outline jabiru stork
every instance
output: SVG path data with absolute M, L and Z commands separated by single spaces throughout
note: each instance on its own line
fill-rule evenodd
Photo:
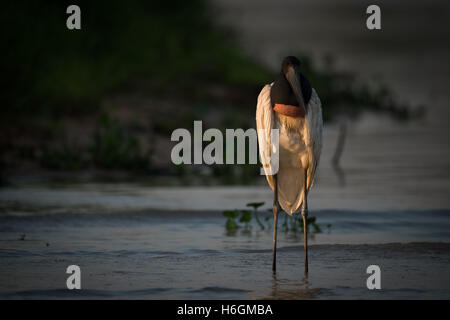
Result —
M 259 148 L 262 164 L 270 164 L 270 157 L 278 153 L 278 171 L 276 172 L 266 165 L 264 169 L 267 180 L 273 192 L 273 215 L 274 219 L 273 238 L 273 254 L 272 271 L 276 272 L 277 220 L 280 206 L 287 214 L 292 215 L 298 213 L 301 207 L 301 214 L 303 219 L 305 275 L 308 271 L 307 217 L 308 213 L 307 195 L 313 183 L 321 152 L 322 144 L 322 130 L 323 126 L 322 111 L 320 99 L 308 80 L 301 72 L 301 62 L 295 57 L 289 56 L 283 59 L 280 73 L 274 82 L 264 86 L 258 97 L 256 115 Z M 278 129 L 278 150 L 275 144 L 271 143 L 271 129 Z

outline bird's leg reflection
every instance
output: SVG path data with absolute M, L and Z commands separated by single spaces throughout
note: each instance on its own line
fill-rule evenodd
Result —
M 270 294 L 274 297 L 277 297 L 278 295 L 277 291 L 278 287 L 277 276 L 275 272 L 273 272 L 272 275 L 272 294 Z
M 277 277 L 276 273 L 272 273 L 272 289 L 271 293 L 268 298 L 271 299 L 308 299 L 316 297 L 314 289 L 311 289 L 311 284 L 308 280 L 307 276 L 303 277 L 298 281 L 282 278 Z

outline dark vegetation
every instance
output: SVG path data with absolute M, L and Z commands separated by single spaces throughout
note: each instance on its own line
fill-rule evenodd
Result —
M 155 175 L 175 175 L 179 177 L 201 172 L 223 179 L 222 183 L 249 182 L 258 174 L 258 165 L 229 165 L 213 166 L 203 172 L 196 166 L 175 166 L 170 163 L 170 133 L 177 128 L 192 128 L 194 119 L 204 120 L 204 131 L 209 127 L 224 128 L 253 128 L 256 98 L 261 87 L 272 80 L 275 73 L 243 53 L 237 45 L 235 31 L 214 24 L 215 11 L 203 0 L 162 2 L 131 0 L 124 2 L 96 1 L 77 1 L 82 10 L 82 31 L 71 31 L 66 28 L 66 9 L 70 2 L 57 0 L 40 2 L 18 0 L 4 3 L 0 12 L 1 34 L 3 42 L 0 86 L 1 90 L 0 182 L 5 181 L 5 174 L 28 169 L 69 170 L 76 171 L 90 169 L 140 171 Z M 343 113 L 354 119 L 365 110 L 387 113 L 402 121 L 420 115 L 420 109 L 413 110 L 408 106 L 396 102 L 392 94 L 384 87 L 374 88 L 362 82 L 355 75 L 334 71 L 330 58 L 327 67 L 319 70 L 310 58 L 300 55 L 304 71 L 322 99 L 325 122 Z
M 236 209 L 223 211 L 223 215 L 226 219 L 225 226 L 225 231 L 228 236 L 236 236 L 239 232 L 243 235 L 251 235 L 253 231 L 271 230 L 273 226 L 273 218 L 271 209 L 267 210 L 271 213 L 269 215 L 265 215 L 263 220 L 261 221 L 258 214 L 258 208 L 264 205 L 264 201 L 257 203 L 248 203 L 247 207 L 253 207 L 253 215 L 251 210 L 240 210 Z M 304 227 L 303 220 L 300 214 L 292 215 L 283 214 L 284 220 L 281 221 L 280 229 L 282 232 L 295 234 L 299 233 L 303 233 Z M 323 233 L 322 229 L 316 222 L 316 217 L 311 216 L 306 219 L 306 227 L 309 234 Z M 328 232 L 330 232 L 331 226 L 329 223 L 326 227 Z

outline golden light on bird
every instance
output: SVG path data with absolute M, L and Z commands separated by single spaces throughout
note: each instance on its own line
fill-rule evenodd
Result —
M 277 173 L 273 174 L 271 168 L 264 167 L 268 183 L 274 192 L 273 209 L 274 220 L 273 243 L 273 257 L 272 270 L 276 271 L 277 220 L 280 206 L 287 214 L 292 215 L 301 211 L 304 226 L 305 275 L 308 273 L 308 253 L 306 219 L 308 214 L 307 195 L 314 181 L 315 172 L 319 161 L 322 145 L 322 129 L 323 125 L 321 103 L 316 91 L 312 88 L 308 80 L 301 72 L 301 63 L 297 58 L 290 56 L 283 60 L 280 74 L 274 82 L 265 86 L 259 94 L 257 105 L 256 116 L 257 129 L 263 133 L 258 135 L 261 159 L 263 163 L 270 163 L 270 157 L 277 153 L 279 160 L 279 167 Z M 271 136 L 272 129 L 279 129 L 278 150 L 271 143 Z

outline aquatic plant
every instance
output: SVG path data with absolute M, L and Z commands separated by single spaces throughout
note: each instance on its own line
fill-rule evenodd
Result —
M 238 210 L 234 209 L 236 210 L 227 210 L 223 212 L 223 216 L 227 218 L 225 225 L 226 232 L 228 236 L 234 236 L 240 227 L 236 219 L 239 215 L 239 214 Z
M 248 233 L 251 229 L 251 224 L 252 216 L 250 210 L 239 210 L 235 209 L 233 210 L 227 210 L 223 211 L 223 216 L 227 218 L 225 225 L 228 234 L 233 235 L 235 234 L 236 230 L 241 228 Z M 238 216 L 240 218 L 237 220 Z
M 264 230 L 265 228 L 262 222 L 259 220 L 257 212 L 257 209 L 261 206 L 265 204 L 265 202 L 252 202 L 247 204 L 247 207 L 252 207 L 254 211 L 253 210 L 255 218 L 261 229 Z
M 285 232 L 303 232 L 304 228 L 303 220 L 300 213 L 292 216 L 285 214 L 284 220 L 281 226 L 281 230 Z M 316 217 L 312 216 L 306 218 L 306 226 L 309 233 L 322 233 L 322 229 L 320 227 L 316 222 Z M 331 228 L 331 225 L 328 227 Z
M 241 210 L 241 218 L 240 216 L 239 222 L 244 223 L 244 229 L 246 230 L 250 230 L 251 226 L 250 225 L 251 219 L 252 221 L 251 211 L 249 210 Z
M 248 233 L 251 229 L 251 222 L 254 217 L 261 230 L 271 229 L 272 225 L 272 218 L 270 215 L 265 217 L 264 220 L 266 226 L 262 223 L 257 214 L 257 209 L 266 203 L 264 202 L 251 202 L 246 205 L 253 208 L 253 216 L 251 210 L 240 210 L 236 209 L 223 211 L 223 216 L 227 218 L 225 225 L 226 230 L 228 235 L 236 236 L 236 231 L 242 228 L 242 230 Z M 303 232 L 304 229 L 303 220 L 300 214 L 291 216 L 285 213 L 284 217 L 284 221 L 281 225 L 281 230 L 286 233 L 289 232 Z M 321 227 L 316 223 L 317 219 L 315 216 L 311 216 L 306 219 L 306 226 L 310 234 L 322 233 L 323 231 Z M 327 224 L 327 232 L 329 233 L 331 229 L 331 224 Z M 267 210 L 272 214 L 272 208 Z

